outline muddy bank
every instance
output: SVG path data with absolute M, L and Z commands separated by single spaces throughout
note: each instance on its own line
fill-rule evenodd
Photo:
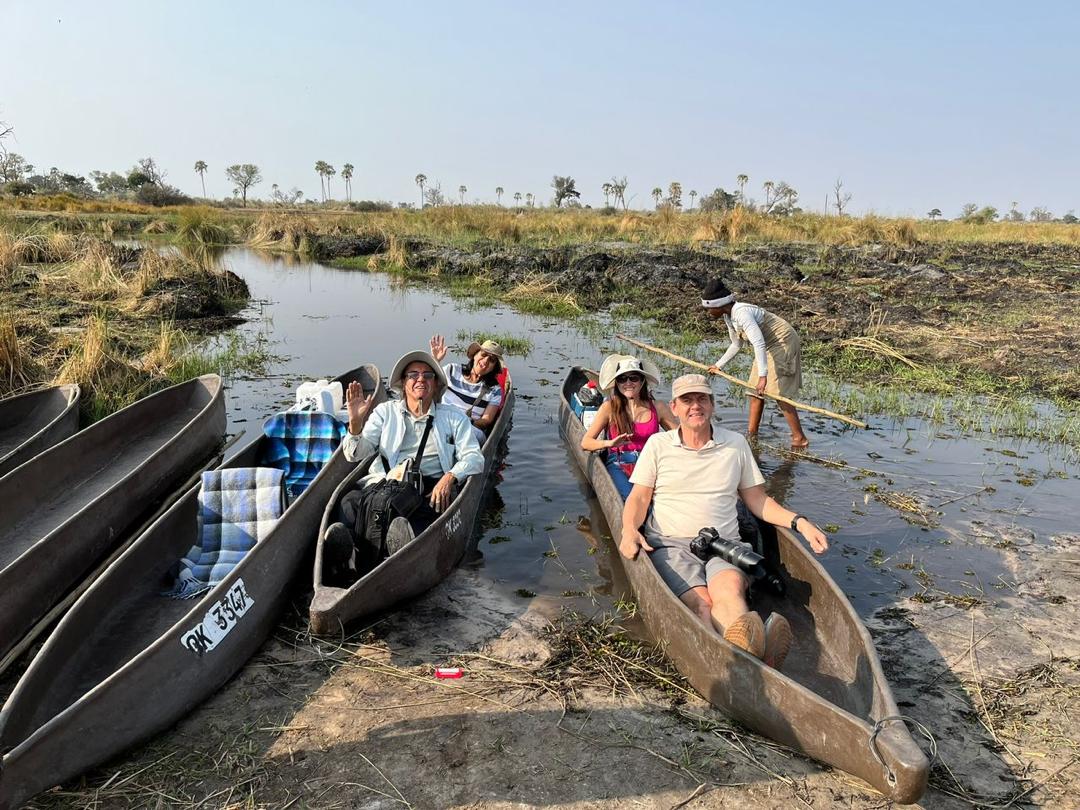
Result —
M 471 278 L 504 290 L 543 278 L 591 309 L 629 301 L 645 314 L 698 330 L 711 329 L 698 305 L 698 291 L 706 279 L 720 274 L 743 297 L 789 319 L 803 335 L 814 362 L 856 381 L 885 380 L 902 367 L 922 369 L 925 387 L 939 393 L 951 387 L 982 393 L 1026 393 L 1075 401 L 1080 397 L 1080 369 L 1074 359 L 1080 344 L 1080 314 L 1073 305 L 1071 292 L 1080 287 L 1080 248 L 1066 245 L 947 243 L 902 247 L 883 245 L 844 247 L 809 244 L 753 244 L 733 247 L 720 243 L 702 243 L 695 249 L 643 246 L 619 241 L 546 250 L 526 247 L 438 245 L 415 239 L 390 240 L 378 235 L 312 236 L 311 253 L 322 260 L 355 258 L 387 251 L 408 270 L 452 279 Z M 901 353 L 910 363 L 863 346 L 844 344 L 845 339 L 871 336 Z

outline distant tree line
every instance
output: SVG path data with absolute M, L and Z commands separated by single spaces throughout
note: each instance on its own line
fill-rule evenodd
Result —
M 125 172 L 94 170 L 87 176 L 66 172 L 55 166 L 45 170 L 34 166 L 21 155 L 7 149 L 5 141 L 14 129 L 0 120 L 0 192 L 15 197 L 37 194 L 66 194 L 81 198 L 116 198 L 154 206 L 186 204 L 193 200 L 166 181 L 166 174 L 151 156 L 141 159 Z M 785 181 L 763 181 L 761 200 L 749 197 L 745 191 L 750 179 L 745 173 L 735 177 L 736 190 L 729 191 L 720 186 L 703 196 L 691 188 L 687 194 L 690 211 L 721 212 L 740 207 L 770 216 L 788 216 L 802 212 L 798 191 Z M 957 219 L 979 225 L 996 221 L 1080 223 L 1072 209 L 1058 219 L 1044 206 L 1035 206 L 1025 214 L 1014 200 L 1004 215 L 993 205 L 964 204 Z M 264 180 L 258 165 L 238 162 L 225 168 L 225 176 L 233 188 L 233 198 L 246 207 L 250 191 Z M 581 208 L 581 193 L 571 175 L 553 175 L 551 204 L 557 208 Z M 352 184 L 356 166 L 345 162 L 340 171 L 347 207 L 359 211 L 391 210 L 393 203 L 372 200 L 352 201 Z M 684 194 L 682 182 L 671 181 L 665 190 L 660 186 L 652 187 L 651 196 L 657 210 L 682 211 Z M 628 178 L 613 177 L 601 186 L 605 210 L 628 209 Z M 420 191 L 420 208 L 446 205 L 450 203 L 439 181 L 430 182 L 425 174 L 419 172 L 414 179 Z M 853 194 L 845 190 L 843 181 L 838 178 L 826 201 L 825 210 L 844 217 Z M 340 174 L 335 167 L 321 159 L 315 163 L 323 203 L 333 201 L 332 179 Z M 299 188 L 284 190 L 274 183 L 269 202 L 281 206 L 296 206 L 304 196 Z M 514 191 L 511 197 L 516 207 L 535 207 L 538 198 L 531 192 Z M 207 198 L 205 176 L 210 167 L 203 159 L 194 162 L 194 171 L 200 180 L 203 198 Z M 932 208 L 925 216 L 932 221 L 943 217 L 941 208 Z M 458 185 L 458 204 L 465 205 L 466 184 Z M 501 185 L 494 188 L 496 204 L 501 205 L 505 190 Z M 409 203 L 397 203 L 399 208 L 414 207 Z

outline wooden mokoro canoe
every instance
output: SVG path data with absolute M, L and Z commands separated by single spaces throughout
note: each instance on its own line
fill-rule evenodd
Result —
M 0 479 L 0 647 L 0 659 L 12 646 L 138 522 L 149 515 L 164 496 L 182 484 L 198 464 L 207 460 L 221 441 L 226 422 L 221 378 L 216 375 L 206 375 L 155 393 L 101 420 L 29 460 Z
M 0 713 L 0 803 L 0 810 L 14 808 L 42 790 L 72 778 L 171 725 L 218 690 L 254 654 L 276 624 L 288 594 L 288 585 L 313 543 L 323 507 L 340 480 L 354 467 L 338 451 L 304 492 L 291 503 L 277 524 L 219 585 L 197 599 L 179 600 L 160 595 L 171 583 L 171 569 L 197 540 L 198 484 L 187 491 L 108 568 L 66 614 L 24 674 Z M 338 378 L 345 384 L 355 379 L 380 402 L 386 395 L 375 366 L 366 364 Z M 258 466 L 265 439 L 259 435 L 221 467 Z M 225 626 L 205 633 L 220 617 Z
M 309 612 L 310 631 L 317 635 L 337 634 L 350 621 L 378 612 L 427 591 L 447 577 L 463 557 L 473 530 L 486 484 L 496 465 L 498 448 L 511 423 L 515 396 L 512 384 L 508 381 L 502 409 L 482 448 L 485 461 L 484 471 L 468 478 L 456 497 L 442 514 L 426 529 L 403 548 L 383 561 L 347 589 L 325 585 L 323 574 L 323 538 L 327 526 L 334 521 L 337 502 L 367 471 L 370 461 L 359 464 L 338 487 L 326 508 L 319 531 L 314 568 L 314 593 Z
M 69 384 L 52 387 L 0 400 L 0 477 L 34 456 L 72 435 L 78 428 L 80 389 L 78 385 Z
M 786 584 L 785 597 L 755 592 L 751 605 L 766 618 L 774 610 L 789 618 L 796 640 L 782 672 L 766 667 L 760 660 L 731 645 L 697 619 L 664 583 L 646 552 L 631 561 L 620 557 L 640 612 L 652 637 L 660 641 L 671 661 L 705 699 L 747 727 L 804 754 L 859 777 L 898 803 L 915 802 L 927 785 L 929 763 L 901 720 L 893 719 L 900 714 L 867 631 L 841 590 L 800 541 L 783 528 L 763 534 L 765 559 Z M 570 397 L 588 380 L 582 368 L 573 368 L 563 386 L 560 410 L 560 432 L 595 492 L 613 536 L 621 531 L 623 503 L 599 455 L 582 451 L 580 444 L 585 428 L 570 406 Z

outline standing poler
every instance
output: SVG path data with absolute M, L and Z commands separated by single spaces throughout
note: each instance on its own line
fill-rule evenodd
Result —
M 718 372 L 736 355 L 746 341 L 752 345 L 754 356 L 748 381 L 758 392 L 794 399 L 801 386 L 801 345 L 798 333 L 786 320 L 755 305 L 736 301 L 736 297 L 720 279 L 714 279 L 706 284 L 702 292 L 702 305 L 713 319 L 723 317 L 726 324 L 731 345 L 715 365 L 709 367 L 710 372 Z M 777 402 L 792 433 L 791 447 L 806 447 L 809 441 L 802 428 L 797 409 L 788 403 Z M 764 398 L 754 396 L 750 401 L 748 433 L 752 437 L 757 435 L 764 409 Z

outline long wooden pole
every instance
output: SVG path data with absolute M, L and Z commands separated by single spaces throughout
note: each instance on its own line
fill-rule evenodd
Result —
M 785 397 L 765 392 L 761 396 L 791 405 L 801 410 L 821 414 L 860 428 L 867 428 L 867 424 L 858 420 L 828 410 L 789 399 Z M 637 340 L 621 334 L 616 334 L 615 337 L 639 347 L 692 367 L 697 368 L 709 373 L 709 366 Z M 750 390 L 757 394 L 755 386 L 722 371 L 713 371 L 713 373 L 734 384 Z

